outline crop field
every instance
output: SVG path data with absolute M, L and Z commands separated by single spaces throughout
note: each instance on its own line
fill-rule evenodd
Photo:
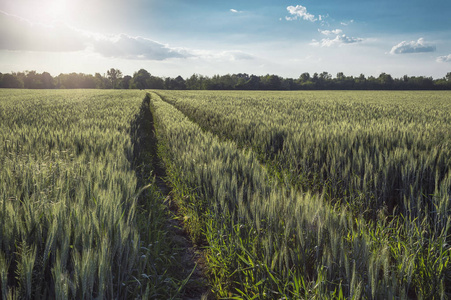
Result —
M 206 256 L 213 288 L 218 296 L 252 299 L 331 298 L 375 299 L 416 298 L 422 299 L 446 298 L 451 295 L 450 243 L 451 147 L 451 94 L 447 92 L 225 92 L 156 91 L 151 94 L 151 106 L 158 134 L 166 147 L 164 152 L 168 175 L 184 209 L 186 223 L 194 240 L 208 245 Z
M 171 257 L 173 252 L 165 233 L 165 215 L 162 205 L 162 198 L 143 172 L 148 172 L 140 165 L 146 162 L 141 154 L 143 148 L 140 119 L 143 109 L 147 108 L 143 92 L 105 91 L 49 91 L 1 90 L 0 98 L 0 299 L 83 299 L 170 298 L 177 294 L 180 282 L 171 270 L 176 263 Z
M 163 179 L 172 190 L 166 199 L 177 207 L 178 216 L 193 243 L 203 250 L 202 265 L 214 298 L 227 299 L 445 299 L 451 297 L 451 205 L 451 92 L 320 91 L 284 92 L 162 91 L 74 90 L 53 91 L 1 90 L 0 96 L 0 299 L 175 299 L 187 297 L 185 290 L 191 270 L 184 270 L 178 247 L 172 240 L 167 221 L 170 217 L 155 178 L 155 169 L 165 167 Z

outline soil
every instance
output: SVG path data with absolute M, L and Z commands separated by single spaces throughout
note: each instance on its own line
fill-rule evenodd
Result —
M 167 226 L 170 237 L 176 246 L 181 251 L 179 251 L 182 270 L 179 271 L 183 272 L 187 278 L 192 271 L 194 271 L 185 286 L 182 298 L 183 300 L 206 299 L 215 299 L 209 288 L 208 281 L 205 276 L 205 266 L 202 251 L 192 243 L 187 233 L 183 228 L 183 223 L 178 217 L 177 208 L 173 203 L 169 186 L 162 180 L 164 179 L 157 177 L 156 182 L 161 192 L 165 197 L 165 202 L 167 205 L 171 218 L 168 219 Z

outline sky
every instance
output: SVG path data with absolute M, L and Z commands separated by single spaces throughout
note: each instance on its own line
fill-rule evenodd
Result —
M 284 77 L 297 78 L 304 72 L 315 73 L 328 72 L 334 76 L 340 71 L 349 76 L 378 76 L 382 71 L 398 78 L 404 75 L 441 78 L 451 71 L 451 0 L 419 0 L 347 0 L 343 1 L 325 0 L 249 0 L 245 1 L 183 0 L 1 0 L 0 5 L 0 72 L 5 73 L 31 70 L 46 71 L 55 76 L 61 73 L 104 73 L 111 68 L 120 69 L 124 75 L 131 75 L 142 67 L 153 75 L 164 77 L 189 76 L 199 74 L 208 76 L 241 73 L 260 75 L 275 74 Z

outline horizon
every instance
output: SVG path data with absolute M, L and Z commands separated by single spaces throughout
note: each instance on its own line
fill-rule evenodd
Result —
M 221 76 L 219 77 L 230 75 L 230 76 L 242 74 L 244 75 L 261 77 L 268 76 L 277 76 L 283 79 L 291 79 L 296 80 L 300 78 L 303 73 L 308 73 L 312 78 L 314 74 L 320 75 L 323 72 L 312 72 L 314 73 L 304 72 L 300 73 L 298 77 L 286 77 L 276 74 L 260 74 L 246 73 L 242 72 L 240 73 L 235 73 L 219 74 L 207 75 L 195 73 L 187 76 L 177 75 L 173 76 L 161 76 L 157 74 L 150 74 L 153 76 L 158 77 L 163 79 L 168 78 L 174 79 L 179 76 L 181 76 L 184 80 L 188 80 L 191 76 L 195 75 L 200 76 L 211 79 L 215 76 Z M 84 72 L 73 72 L 54 74 L 44 70 L 43 71 L 31 70 L 21 70 L 23 71 L 4 72 L 4 73 L 0 71 L 0 74 L 26 74 L 34 72 L 39 75 L 45 73 L 49 73 L 54 79 L 62 75 L 74 74 L 90 75 L 95 76 L 95 74 L 100 74 L 102 77 L 107 78 L 107 70 L 104 72 L 82 73 Z M 432 78 L 434 81 L 443 79 L 447 79 L 446 75 L 448 75 L 451 71 L 444 75 L 440 77 L 435 78 L 430 76 L 415 75 L 411 76 L 407 74 L 397 77 L 385 72 L 381 72 L 383 73 L 375 75 L 371 74 L 369 75 L 361 73 L 358 75 L 354 75 L 342 74 L 346 77 L 351 77 L 355 79 L 362 75 L 367 79 L 372 78 L 378 78 L 379 76 L 384 74 L 389 75 L 394 79 L 403 79 L 404 76 L 408 76 L 410 78 Z M 128 76 L 132 77 L 140 70 L 136 70 L 131 73 L 123 73 L 122 70 L 116 69 L 121 71 L 121 78 Z M 332 80 L 337 79 L 338 72 L 337 74 L 333 74 L 326 71 L 322 71 L 329 74 Z M 147 71 L 149 71 L 145 69 L 141 68 Z
M 347 76 L 357 77 L 361 74 L 377 77 L 384 72 L 398 79 L 404 75 L 443 78 L 451 69 L 451 18 L 447 17 L 451 9 L 451 2 L 434 0 L 434 4 L 403 0 L 395 2 L 385 0 L 377 2 L 349 0 L 346 5 L 328 0 L 320 2 L 300 1 L 230 1 L 226 3 L 197 0 L 187 3 L 181 0 L 155 1 L 133 0 L 126 2 L 100 0 L 94 3 L 83 0 L 44 0 L 38 3 L 30 0 L 3 0 L 0 5 L 1 36 L 0 47 L 0 73 L 7 73 L 34 70 L 39 73 L 47 72 L 54 76 L 67 73 L 102 74 L 111 68 L 120 69 L 124 75 L 130 75 L 142 68 L 159 77 L 189 77 L 194 74 L 208 76 L 243 73 L 259 75 L 273 74 L 286 78 L 298 78 L 303 72 L 314 73 L 327 72 L 334 76 L 341 71 Z

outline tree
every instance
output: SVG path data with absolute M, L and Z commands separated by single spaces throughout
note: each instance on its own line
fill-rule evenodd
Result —
M 295 90 L 299 89 L 298 85 L 294 79 L 290 78 L 285 78 L 287 79 L 283 79 L 282 84 L 282 89 L 285 90 Z
M 12 74 L 4 74 L 1 79 L 0 83 L 0 87 L 3 88 L 23 88 L 24 86 L 24 84 L 22 80 L 16 76 Z
M 122 78 L 122 72 L 118 69 L 111 68 L 111 69 L 107 71 L 107 74 L 108 78 L 111 82 L 113 89 L 117 88 L 116 87 L 117 82 Z
M 235 81 L 233 77 L 229 74 L 227 74 L 219 77 L 219 81 L 222 87 L 221 89 L 227 90 L 231 90 L 233 89 L 235 85 Z
M 25 76 L 23 80 L 24 82 L 24 87 L 28 89 L 34 89 L 39 88 L 41 87 L 41 83 L 39 80 L 38 75 L 36 71 L 32 70 L 33 71 L 25 71 Z
M 365 89 L 366 87 L 366 83 L 367 79 L 366 79 L 364 74 L 360 74 L 360 76 L 356 78 L 355 77 L 354 83 L 355 81 L 355 88 L 360 89 Z
M 180 76 L 178 76 L 174 79 L 170 78 L 166 78 L 164 82 L 165 88 L 167 89 L 178 90 L 182 90 L 186 89 L 186 85 L 185 80 Z
M 120 83 L 120 88 L 124 89 L 128 89 L 130 88 L 131 80 L 132 82 L 132 77 L 128 75 L 127 75 L 123 77 Z
M 52 76 L 47 72 L 43 72 L 40 76 L 41 78 L 42 88 L 47 89 L 51 89 L 55 88 L 54 80 Z
M 93 89 L 97 88 L 97 81 L 95 77 L 93 75 L 89 74 L 88 75 L 82 74 L 78 74 L 81 75 L 82 75 L 81 82 L 81 87 L 87 89 Z
M 95 73 L 94 77 L 95 79 L 95 85 L 97 89 L 102 89 L 106 88 L 105 83 L 105 78 L 99 73 Z
M 313 75 L 312 80 L 314 83 L 318 82 L 319 77 L 318 73 L 315 72 Z
M 168 89 L 176 89 L 181 90 L 185 89 L 196 90 L 201 89 L 234 90 L 309 90 L 317 89 L 350 90 L 358 89 L 363 90 L 379 89 L 394 90 L 451 90 L 451 71 L 438 80 L 431 77 L 418 76 L 418 77 L 405 75 L 399 78 L 393 78 L 390 74 L 382 73 L 377 77 L 371 76 L 367 77 L 363 74 L 357 77 L 347 76 L 339 71 L 334 79 L 328 72 L 316 73 L 311 75 L 307 72 L 301 74 L 298 79 L 284 78 L 277 75 L 251 76 L 245 73 L 218 75 L 211 77 L 194 74 L 186 80 L 180 76 L 173 78 L 165 78 L 153 76 L 143 68 L 134 73 L 133 77 L 129 76 L 122 77 L 122 71 L 113 68 L 107 71 L 108 77 L 95 72 L 95 75 L 79 73 L 60 74 L 53 78 L 47 71 L 40 74 L 35 71 L 15 72 L 8 74 L 0 74 L 0 88 L 15 88 L 48 89 L 56 88 L 61 89 L 88 88 L 107 89 L 111 88 Z
M 329 87 L 330 86 L 330 82 L 332 78 L 332 75 L 327 72 L 323 71 L 325 72 L 323 72 L 319 74 L 317 82 L 316 87 L 320 89 L 325 89 Z
M 319 74 L 319 78 L 323 80 L 328 80 L 332 79 L 332 75 L 327 72 L 323 71 L 325 72 L 323 72 Z
M 384 73 L 384 72 L 380 74 L 378 79 L 380 83 L 381 84 L 383 89 L 387 88 L 391 89 L 392 85 L 394 81 L 390 74 Z
M 242 88 L 246 90 L 257 90 L 260 88 L 261 82 L 260 77 L 259 77 L 255 75 L 251 75 L 247 81 L 243 84 Z
M 147 87 L 151 89 L 164 89 L 164 81 L 162 78 L 154 76 L 150 76 L 150 77 L 147 81 Z
M 191 77 L 186 80 L 186 85 L 187 89 L 192 90 L 200 90 L 202 87 L 202 83 L 199 75 L 195 74 L 194 73 Z
M 134 73 L 133 78 L 131 84 L 131 88 L 138 89 L 144 89 L 148 88 L 147 83 L 148 85 L 148 80 L 149 80 L 151 76 L 149 72 L 148 71 L 144 69 L 140 69 L 139 71 Z
M 301 82 L 306 82 L 310 80 L 310 74 L 307 72 L 305 72 L 301 74 L 299 78 Z
M 276 75 L 271 75 L 267 74 L 267 75 L 262 77 L 261 82 L 263 86 L 264 89 L 271 90 L 281 90 L 282 88 L 282 78 Z
M 69 74 L 61 74 L 58 76 L 58 80 L 60 88 L 67 89 L 81 88 L 80 87 L 80 82 L 79 77 L 77 73 L 71 73 Z

